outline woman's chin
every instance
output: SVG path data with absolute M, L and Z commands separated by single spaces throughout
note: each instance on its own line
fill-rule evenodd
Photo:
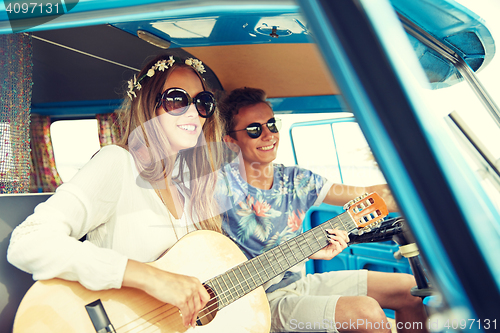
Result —
M 198 146 L 198 140 L 190 142 L 185 142 L 181 145 L 177 145 L 177 148 L 179 149 L 176 149 L 178 152 L 184 150 L 186 150 L 194 148 L 197 146 Z

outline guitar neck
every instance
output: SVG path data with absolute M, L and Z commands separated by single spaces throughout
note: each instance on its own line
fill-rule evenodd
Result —
M 206 282 L 216 293 L 218 297 L 219 309 L 226 306 L 267 282 L 320 250 L 329 244 L 326 229 L 335 229 L 344 230 L 349 233 L 358 228 L 347 211 L 293 238 L 250 260 L 245 262 Z

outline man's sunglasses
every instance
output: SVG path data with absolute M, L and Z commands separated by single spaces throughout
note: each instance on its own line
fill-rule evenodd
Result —
M 215 111 L 216 103 L 214 95 L 210 92 L 206 91 L 202 91 L 193 98 L 184 90 L 180 88 L 169 88 L 161 94 L 158 94 L 156 102 L 156 108 L 161 104 L 165 111 L 174 116 L 180 116 L 186 113 L 190 105 L 194 103 L 196 109 L 200 117 L 207 118 L 211 116 Z
M 252 123 L 245 128 L 246 129 L 236 130 L 230 131 L 229 133 L 241 131 L 246 130 L 249 137 L 253 139 L 255 139 L 261 136 L 263 128 L 263 125 L 266 125 L 270 131 L 270 132 L 274 133 L 278 133 L 281 128 L 281 119 L 277 118 L 271 118 L 265 123 L 259 124 L 261 123 Z

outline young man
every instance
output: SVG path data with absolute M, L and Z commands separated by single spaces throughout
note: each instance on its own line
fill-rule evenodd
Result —
M 238 156 L 237 162 L 229 164 L 221 171 L 217 190 L 219 204 L 228 211 L 223 216 L 223 229 L 239 246 L 250 259 L 302 233 L 302 221 L 308 208 L 323 202 L 339 206 L 364 193 L 376 192 L 384 198 L 390 211 L 398 210 L 386 185 L 377 185 L 364 188 L 332 183 L 321 176 L 297 167 L 287 167 L 272 163 L 276 156 L 279 143 L 280 122 L 275 117 L 263 90 L 243 87 L 232 92 L 221 106 L 221 113 L 226 122 L 225 142 Z M 404 332 L 405 323 L 411 323 L 411 329 L 407 332 L 425 331 L 425 313 L 421 299 L 410 295 L 410 289 L 417 284 L 410 274 L 386 273 L 363 270 L 351 271 L 339 271 L 303 276 L 304 262 L 264 284 L 270 305 L 273 332 L 296 332 L 319 325 L 325 332 L 390 332 L 390 326 L 382 308 L 388 308 L 396 311 L 396 322 L 400 332 Z M 328 230 L 330 244 L 308 258 L 329 260 L 346 248 L 350 238 L 344 230 Z

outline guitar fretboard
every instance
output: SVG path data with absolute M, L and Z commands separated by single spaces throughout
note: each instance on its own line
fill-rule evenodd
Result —
M 358 228 L 347 211 L 344 213 L 329 220 L 285 242 L 258 256 L 235 267 L 222 274 L 207 281 L 205 283 L 211 287 L 217 295 L 218 301 L 218 308 L 220 309 L 228 305 L 307 258 L 329 244 L 326 229 L 335 229 L 344 230 L 349 233 Z

